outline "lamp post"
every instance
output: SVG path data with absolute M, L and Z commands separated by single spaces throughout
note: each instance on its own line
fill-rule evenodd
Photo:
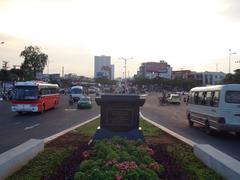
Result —
M 230 69 L 231 63 L 231 56 L 232 54 L 236 54 L 236 52 L 231 52 L 231 49 L 229 49 L 229 75 L 231 72 L 231 67 Z

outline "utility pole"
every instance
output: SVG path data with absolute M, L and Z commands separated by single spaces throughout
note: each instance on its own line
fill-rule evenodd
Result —
M 121 57 L 120 59 L 124 60 L 124 74 L 125 86 L 126 90 L 127 88 L 127 75 L 126 77 L 127 73 L 126 75 L 127 71 L 127 60 L 130 60 L 134 58 L 130 57 L 132 58 L 127 58 Z
M 236 54 L 236 52 L 231 52 L 231 49 L 229 49 L 229 75 L 231 72 L 231 67 L 230 69 L 231 63 L 231 56 L 232 54 Z
M 62 77 L 64 77 L 64 66 L 62 66 Z

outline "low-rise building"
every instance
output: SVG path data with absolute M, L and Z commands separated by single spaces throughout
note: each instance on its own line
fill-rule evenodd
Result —
M 180 78 L 184 79 L 188 79 L 191 74 L 191 70 L 179 70 L 175 71 L 172 71 L 172 79 Z
M 221 72 L 210 72 L 207 71 L 203 72 L 192 72 L 189 76 L 189 78 L 196 79 L 194 80 L 199 80 L 202 84 L 202 85 L 206 86 L 204 85 L 212 85 L 221 84 L 224 79 L 226 75 L 225 73 Z

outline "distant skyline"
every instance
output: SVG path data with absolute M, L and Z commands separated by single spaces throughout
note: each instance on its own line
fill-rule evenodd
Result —
M 0 20 L 1 24 L 0 33 L 0 42 L 4 41 L 6 43 L 0 45 L 0 62 L 4 60 L 9 61 L 11 66 L 19 64 L 24 60 L 18 56 L 24 47 L 30 45 L 39 46 L 43 52 L 49 54 L 50 66 L 50 73 L 60 73 L 63 65 L 65 68 L 65 73 L 74 73 L 81 75 L 92 77 L 94 76 L 94 55 L 106 55 L 111 56 L 113 65 L 115 63 L 115 77 L 121 77 L 124 70 L 124 62 L 118 57 L 133 57 L 134 59 L 128 61 L 127 68 L 131 76 L 137 72 L 138 68 L 142 62 L 166 60 L 173 68 L 173 70 L 188 69 L 195 71 L 215 71 L 218 64 L 218 71 L 222 71 L 228 73 L 228 54 L 230 49 L 238 54 L 232 55 L 231 70 L 240 68 L 240 63 L 236 64 L 235 61 L 240 60 L 240 0 L 171 0 L 167 1 L 163 0 L 133 0 L 129 1 L 125 0 L 51 0 L 0 0 Z

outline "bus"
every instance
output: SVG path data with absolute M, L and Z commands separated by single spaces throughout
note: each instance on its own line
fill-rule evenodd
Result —
M 225 85 L 219 85 L 203 87 L 196 87 L 190 90 L 189 98 L 187 104 L 187 118 L 190 126 L 193 126 L 194 123 L 199 124 L 204 126 L 206 133 L 211 134 L 212 130 L 234 132 L 238 135 L 240 135 L 240 84 L 229 84 Z
M 53 108 L 55 108 L 59 103 L 60 96 L 59 91 L 59 86 L 56 84 L 51 84 L 40 81 L 28 81 L 24 82 L 16 82 L 14 86 L 14 94 L 13 96 L 11 110 L 20 114 L 24 112 L 39 112 L 43 113 L 46 110 Z

